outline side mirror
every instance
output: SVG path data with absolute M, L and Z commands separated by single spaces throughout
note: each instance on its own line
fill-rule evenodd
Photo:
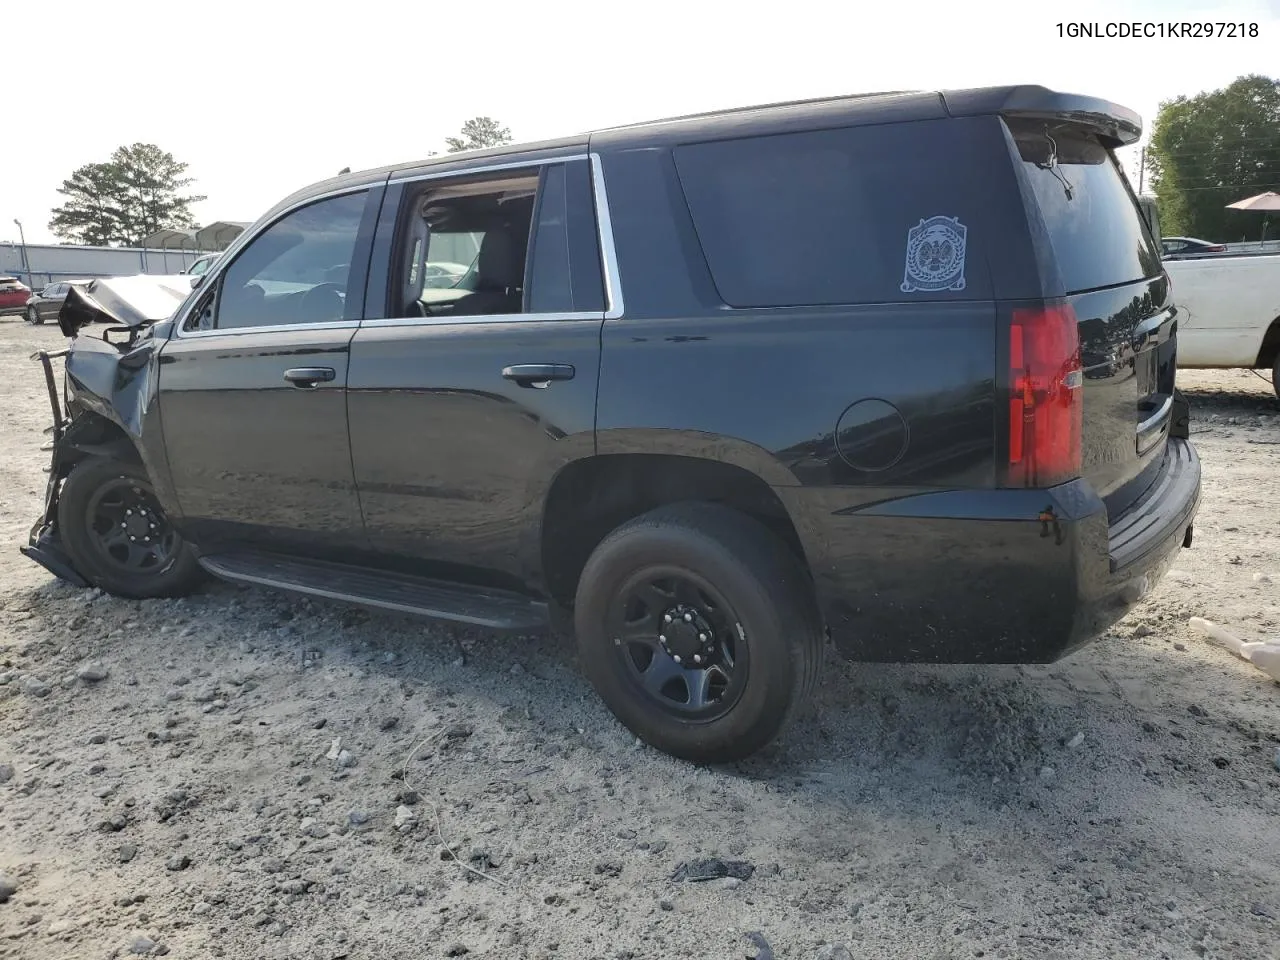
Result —
M 190 285 L 193 290 L 200 286 L 204 279 L 204 273 L 190 276 Z

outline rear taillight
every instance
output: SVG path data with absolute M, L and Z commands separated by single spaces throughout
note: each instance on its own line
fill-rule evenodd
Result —
M 1207 252 L 1220 253 L 1225 253 L 1227 248 L 1223 245 L 1214 245 L 1207 248 Z
M 1013 310 L 1010 331 L 1010 353 L 1009 432 L 1007 482 L 1012 487 L 1046 487 L 1075 478 L 1080 475 L 1083 401 L 1083 380 L 1077 322 L 1073 309 L 1067 304 Z

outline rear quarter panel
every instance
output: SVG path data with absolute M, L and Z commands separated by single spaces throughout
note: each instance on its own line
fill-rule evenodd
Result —
M 604 322 L 596 436 L 598 454 L 661 453 L 717 459 L 749 469 L 770 484 L 787 506 L 822 595 L 870 598 L 847 579 L 861 575 L 850 557 L 867 558 L 855 542 L 864 535 L 880 554 L 883 574 L 875 588 L 919 592 L 920 564 L 895 563 L 900 552 L 918 558 L 921 544 L 884 535 L 893 522 L 855 517 L 872 504 L 935 491 L 995 488 L 998 446 L 997 304 L 990 291 L 1014 286 L 1006 275 L 1028 278 L 1028 294 L 1040 280 L 1023 242 L 1006 258 L 981 235 L 999 218 L 1022 216 L 1016 189 L 945 199 L 947 209 L 920 209 L 885 231 L 886 256 L 898 272 L 888 289 L 898 291 L 909 226 L 932 214 L 960 215 L 974 241 L 968 292 L 911 300 L 895 292 L 889 302 L 780 308 L 729 308 L 718 295 L 667 146 L 653 146 L 602 154 L 625 308 L 622 318 Z M 937 555 L 926 567 L 935 574 L 951 562 Z M 1016 242 L 1017 226 L 1000 232 L 1001 242 Z

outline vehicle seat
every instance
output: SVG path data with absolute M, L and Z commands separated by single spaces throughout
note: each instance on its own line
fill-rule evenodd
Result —
M 521 308 L 521 287 L 524 267 L 523 258 L 508 226 L 504 225 L 487 231 L 481 243 L 477 260 L 477 284 L 472 292 L 456 301 L 452 311 L 454 315 L 479 315 L 517 313 Z

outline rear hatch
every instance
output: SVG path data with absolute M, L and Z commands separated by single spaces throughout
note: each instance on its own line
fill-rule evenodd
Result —
M 1046 297 L 1067 317 L 1074 315 L 1080 347 L 1079 471 L 1105 501 L 1113 517 L 1142 495 L 1155 477 L 1164 454 L 1171 420 L 1175 371 L 1176 325 L 1168 278 L 1135 198 L 1111 151 L 1111 141 L 1085 118 L 1005 118 L 1013 141 Z

